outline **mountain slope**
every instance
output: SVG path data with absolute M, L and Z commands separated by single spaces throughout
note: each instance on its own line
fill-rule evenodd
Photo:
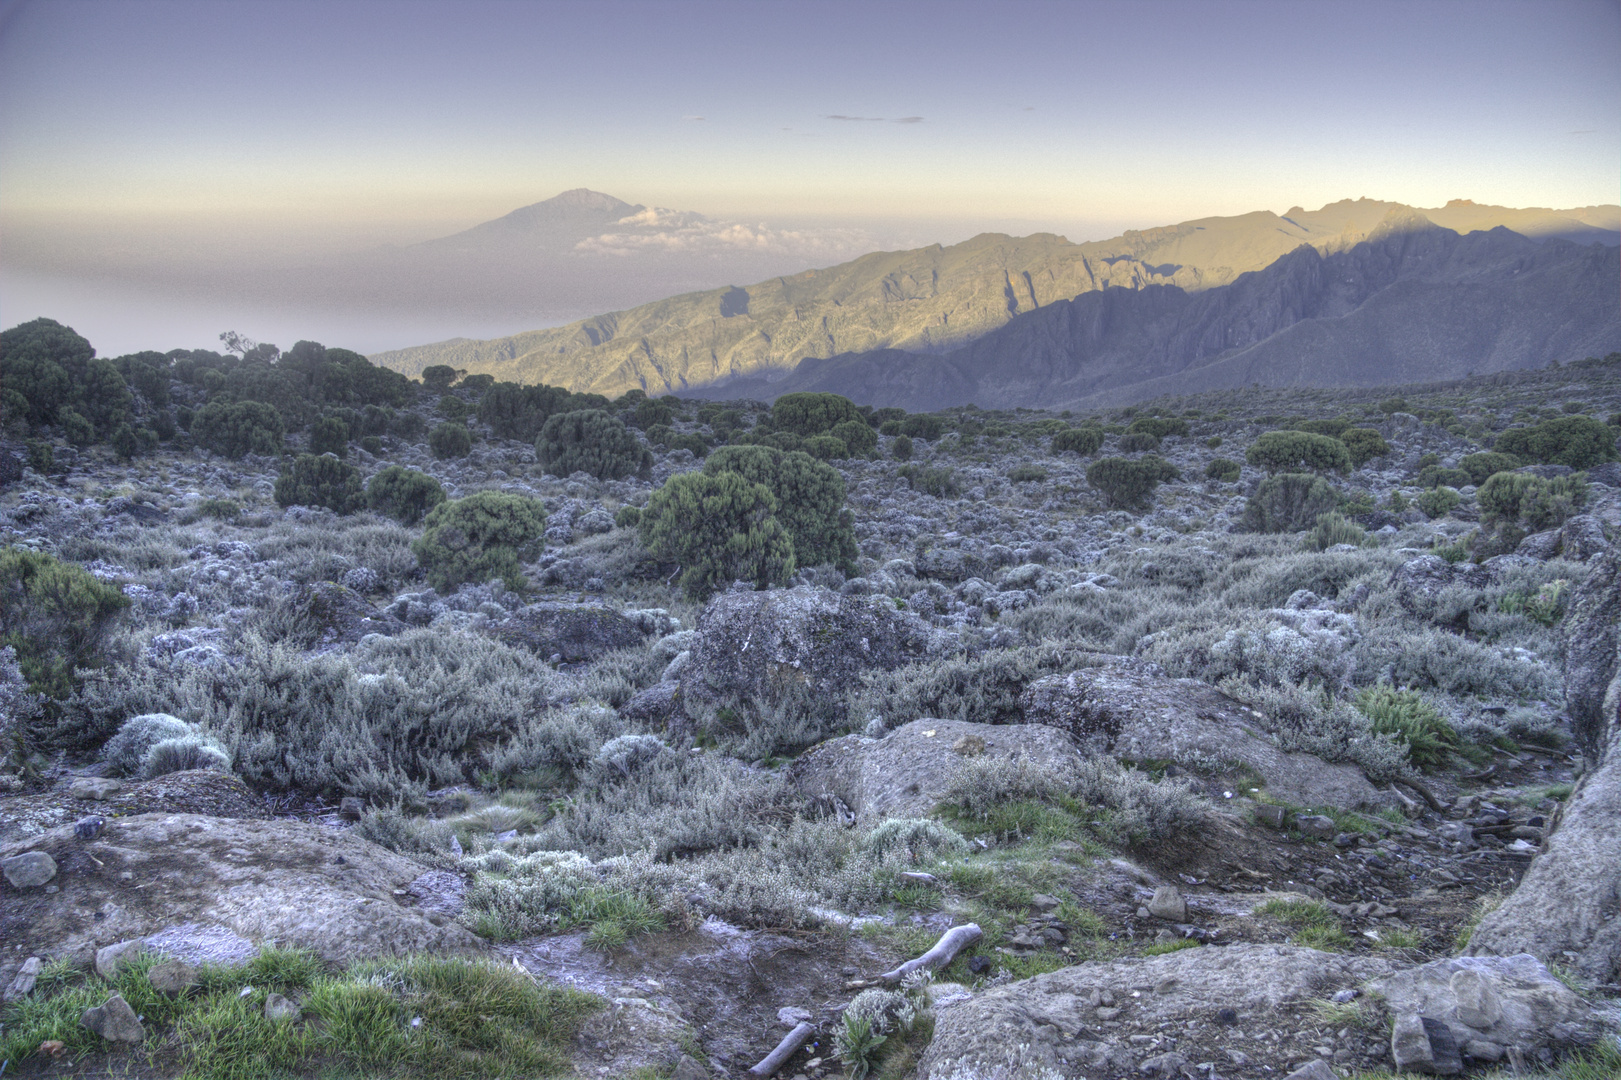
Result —
M 687 390 L 753 374 L 772 385 L 806 362 L 889 348 L 936 355 L 964 347 L 1032 312 L 1088 293 L 1170 286 L 1189 294 L 1220 288 L 1274 264 L 1302 246 L 1326 255 L 1351 249 L 1374 233 L 1391 214 L 1456 221 L 1462 229 L 1482 229 L 1508 219 L 1539 236 L 1618 242 L 1621 206 L 1561 211 L 1483 207 L 1457 200 L 1440 209 L 1416 211 L 1400 204 L 1361 199 L 1330 204 L 1317 211 L 1259 212 L 1228 218 L 1208 218 L 1079 245 L 1046 233 L 1020 238 L 987 233 L 955 246 L 874 253 L 831 268 L 771 279 L 746 288 L 728 287 L 678 296 L 559 327 L 488 341 L 457 340 L 375 355 L 371 359 L 413 375 L 437 362 L 520 382 L 543 382 L 613 395 L 635 387 L 654 393 Z

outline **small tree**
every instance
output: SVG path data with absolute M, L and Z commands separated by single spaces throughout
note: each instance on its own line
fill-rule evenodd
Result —
M 432 392 L 441 394 L 449 390 L 459 377 L 466 373 L 448 365 L 439 364 L 426 367 L 421 374 L 423 387 Z
M 238 459 L 250 453 L 269 455 L 281 454 L 285 431 L 280 413 L 271 405 L 257 401 L 223 402 L 214 400 L 197 411 L 193 418 L 190 431 L 197 444 L 223 456 Z
M 1177 475 L 1174 467 L 1154 455 L 1134 460 L 1115 457 L 1101 459 L 1088 467 L 1086 476 L 1089 484 L 1100 492 L 1111 506 L 1126 508 L 1140 508 L 1148 505 L 1158 484 Z
M 1218 457 L 1211 460 L 1206 467 L 1205 473 L 1206 479 L 1221 482 L 1233 482 L 1240 478 L 1242 470 L 1238 462 L 1225 458 Z
M 101 581 L 77 565 L 65 563 L 48 554 L 15 547 L 0 548 L 0 646 L 11 646 L 31 691 L 59 699 L 67 697 L 74 687 L 76 668 L 95 666 L 97 651 L 113 618 L 130 605 L 129 599 L 115 586 Z
M 652 456 L 621 421 L 602 410 L 590 409 L 557 414 L 547 420 L 536 442 L 536 456 L 549 473 L 565 477 L 576 471 L 584 471 L 600 479 L 617 480 L 651 468 Z
M 1141 433 L 1151 435 L 1157 440 L 1170 436 L 1186 436 L 1190 428 L 1184 419 L 1152 416 L 1137 417 L 1127 429 L 1127 433 Z
M 1105 435 L 1101 428 L 1091 427 L 1079 427 L 1060 432 L 1052 436 L 1051 449 L 1053 453 L 1071 452 L 1086 456 L 1096 453 L 1103 445 Z
M 828 433 L 838 424 L 849 421 L 866 424 L 866 420 L 858 408 L 848 399 L 832 393 L 797 392 L 780 396 L 772 406 L 771 415 L 776 429 L 805 437 Z
M 778 501 L 768 488 L 732 471 L 678 474 L 652 495 L 640 516 L 639 525 L 644 544 L 662 559 L 682 565 L 681 583 L 689 596 L 699 600 L 737 580 L 749 580 L 759 588 L 786 581 L 796 568 L 793 541 L 776 516 Z
M 1460 466 L 1469 476 L 1471 483 L 1477 486 L 1484 484 L 1487 479 L 1495 473 L 1512 471 L 1522 466 L 1523 462 L 1512 454 L 1487 451 L 1468 455 L 1461 459 Z
M 1351 459 L 1346 444 L 1335 438 L 1299 431 L 1272 431 L 1261 434 L 1247 452 L 1246 459 L 1249 464 L 1275 474 L 1290 471 L 1334 472 L 1347 473 L 1351 470 Z
M 1585 416 L 1563 416 L 1547 420 L 1533 427 L 1508 429 L 1498 437 L 1493 447 L 1498 452 L 1515 455 L 1525 461 L 1569 466 L 1574 469 L 1583 469 L 1617 459 L 1617 430 L 1597 419 Z
M 364 501 L 359 470 L 330 455 L 301 454 L 295 460 L 291 468 L 279 476 L 274 486 L 274 496 L 278 504 L 284 507 L 295 505 L 324 507 L 340 514 L 349 514 L 360 508 Z
M 442 486 L 436 479 L 421 472 L 396 465 L 391 465 L 375 474 L 366 487 L 366 503 L 373 511 L 393 518 L 406 525 L 414 525 L 436 506 L 445 501 L 446 496 Z
M 449 591 L 466 582 L 482 583 L 498 576 L 514 590 L 525 583 L 519 568 L 520 561 L 537 555 L 544 544 L 546 513 L 540 499 L 486 490 L 462 499 L 444 502 L 433 508 L 424 519 L 424 534 L 411 546 L 434 588 Z
M 350 433 L 348 425 L 336 416 L 328 416 L 317 421 L 311 428 L 310 443 L 310 452 L 317 455 L 330 453 L 340 458 L 347 456 Z
M 913 440 L 908 436 L 902 434 L 895 437 L 891 449 L 891 456 L 898 461 L 908 461 L 912 458 L 914 451 Z
M 834 425 L 829 434 L 843 443 L 846 448 L 846 457 L 870 457 L 876 449 L 878 434 L 865 420 L 847 420 Z
M 1345 445 L 1350 456 L 1353 466 L 1358 468 L 1372 460 L 1390 453 L 1390 446 L 1379 432 L 1371 428 L 1352 427 L 1346 429 L 1337 436 Z
M 444 423 L 435 427 L 428 436 L 429 446 L 435 457 L 442 460 L 464 457 L 470 452 L 472 444 L 471 434 L 466 427 L 457 423 Z
M 829 563 L 848 573 L 853 570 L 857 551 L 853 536 L 853 520 L 844 506 L 846 491 L 845 480 L 838 470 L 799 451 L 786 452 L 763 446 L 732 446 L 715 449 L 705 461 L 704 473 L 713 476 L 730 471 L 765 487 L 776 498 L 779 508 L 775 513 L 791 539 L 796 565 L 807 567 Z
M 1586 480 L 1583 474 L 1546 479 L 1527 473 L 1500 472 L 1489 477 L 1477 492 L 1477 501 L 1484 524 L 1495 526 L 1523 523 L 1533 531 L 1557 527 L 1581 508 L 1587 496 Z
M 1243 522 L 1248 531 L 1270 533 L 1299 531 L 1311 527 L 1321 515 L 1337 510 L 1342 502 L 1338 491 L 1326 479 L 1309 473 L 1280 473 L 1265 480 L 1247 502 Z

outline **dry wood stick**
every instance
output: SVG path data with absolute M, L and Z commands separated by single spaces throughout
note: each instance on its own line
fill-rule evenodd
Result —
M 801 1022 L 787 1035 L 781 1041 L 773 1051 L 748 1071 L 751 1076 L 768 1077 L 772 1075 L 808 1040 L 815 1030 L 815 1026 L 807 1022 Z
M 920 969 L 945 966 L 965 947 L 979 940 L 983 935 L 981 928 L 975 922 L 949 929 L 931 949 L 922 955 L 901 965 L 897 968 L 878 977 L 879 981 L 890 984 L 898 983 L 907 975 Z

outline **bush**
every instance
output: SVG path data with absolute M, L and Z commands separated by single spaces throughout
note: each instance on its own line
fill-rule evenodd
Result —
M 1340 438 L 1350 427 L 1350 422 L 1343 419 L 1317 419 L 1302 421 L 1288 425 L 1290 429 L 1319 435 Z
M 435 411 L 438 415 L 451 422 L 459 424 L 463 424 L 467 416 L 473 412 L 472 407 L 459 397 L 453 394 L 448 393 L 440 397 Z
M 51 319 L 39 318 L 0 332 L 0 383 L 6 390 L 7 412 L 15 410 L 35 424 L 57 423 L 60 410 L 81 401 L 80 391 L 95 351 L 88 341 L 69 328 Z
M 1053 436 L 1051 446 L 1051 453 L 1073 452 L 1088 457 L 1102 447 L 1105 436 L 1100 428 L 1090 427 L 1082 427 L 1068 429 Z
M 1154 489 L 1166 478 L 1167 463 L 1156 457 L 1150 456 L 1135 460 L 1120 458 L 1103 458 L 1089 466 L 1086 475 L 1088 483 L 1102 494 L 1111 506 L 1129 508 L 1144 508 L 1151 500 Z
M 706 466 L 705 472 L 676 475 L 651 496 L 638 524 L 645 544 L 662 559 L 682 565 L 681 584 L 689 596 L 699 600 L 737 580 L 753 581 L 758 588 L 786 581 L 795 569 L 795 547 L 789 532 L 777 518 L 778 501 L 769 488 L 734 471 L 721 470 L 711 473 Z
M 832 393 L 797 392 L 783 395 L 774 402 L 771 413 L 775 429 L 804 437 L 833 432 L 837 425 L 851 421 L 868 428 L 866 420 L 857 407 L 846 398 Z
M 123 375 L 111 361 L 98 357 L 90 360 L 86 365 L 85 380 L 80 390 L 81 410 L 94 425 L 98 433 L 105 436 L 130 417 L 133 406 L 133 399 Z
M 110 445 L 121 460 L 127 461 L 133 458 L 140 450 L 140 442 L 134 430 L 129 423 L 122 423 L 113 431 L 109 441 Z
M 1129 453 L 1157 450 L 1160 445 L 1160 439 L 1151 433 L 1143 432 L 1128 432 L 1120 437 L 1119 448 L 1122 452 Z
M 1445 468 L 1438 464 L 1423 466 L 1416 479 L 1418 485 L 1425 488 L 1435 488 L 1443 485 L 1453 487 L 1461 487 L 1472 483 L 1472 476 L 1466 470 Z
M 1375 458 L 1383 456 L 1390 452 L 1390 446 L 1378 431 L 1371 428 L 1348 428 L 1337 436 L 1346 446 L 1353 465 L 1358 468 Z
M 282 452 L 285 430 L 281 415 L 274 406 L 260 401 L 221 402 L 213 400 L 195 413 L 190 429 L 191 435 L 198 445 L 228 458 L 239 459 L 249 454 L 278 455 Z
M 518 563 L 537 554 L 544 543 L 546 512 L 539 499 L 493 491 L 482 491 L 461 499 L 441 503 L 426 514 L 423 535 L 411 545 L 432 586 L 447 592 L 464 583 L 483 583 L 499 576 L 510 588 L 521 588 L 524 582 Z
M 1157 440 L 1170 436 L 1186 436 L 1190 430 L 1186 421 L 1179 418 L 1145 416 L 1136 418 L 1127 429 L 1127 434 L 1141 433 L 1151 435 Z
M 497 437 L 533 443 L 546 422 L 552 415 L 587 406 L 577 403 L 576 396 L 565 389 L 541 384 L 525 386 L 509 382 L 496 382 L 484 393 L 478 408 L 478 419 L 489 426 Z
M 912 489 L 937 498 L 955 498 L 961 495 L 961 487 L 955 476 L 954 470 L 948 466 L 926 468 L 918 465 L 906 465 L 897 471 L 897 476 L 907 481 Z
M 1514 455 L 1526 461 L 1569 466 L 1574 469 L 1582 469 L 1618 459 L 1616 430 L 1603 422 L 1587 416 L 1563 416 L 1548 420 L 1533 427 L 1508 429 L 1498 437 L 1493 447 L 1496 452 Z
M 1335 512 L 1320 514 L 1315 524 L 1302 541 L 1302 549 L 1320 552 L 1339 544 L 1349 544 L 1360 547 L 1367 544 L 1368 538 L 1364 529 Z
M 619 419 L 600 409 L 587 409 L 555 414 L 546 421 L 535 444 L 538 460 L 553 475 L 565 477 L 577 471 L 584 471 L 599 479 L 616 480 L 651 468 L 652 456 Z
M 803 439 L 803 451 L 818 460 L 827 461 L 843 459 L 851 456 L 847 445 L 840 439 L 831 435 L 816 435 Z
M 15 547 L 0 548 L 0 645 L 14 648 L 17 662 L 32 692 L 65 699 L 74 686 L 77 668 L 94 666 L 99 648 L 113 618 L 131 603 L 117 587 L 102 582 L 79 566 L 61 561 L 48 554 Z
M 117 732 L 102 748 L 102 757 L 114 775 L 133 775 L 139 771 L 150 749 L 162 742 L 196 735 L 196 729 L 187 722 L 167 713 L 148 713 L 132 717 L 121 724 Z
M 778 503 L 775 514 L 791 541 L 795 566 L 806 567 L 830 564 L 847 573 L 853 572 L 856 552 L 851 515 L 845 510 L 846 484 L 838 470 L 801 452 L 782 452 L 769 447 L 735 446 L 718 448 L 706 460 L 703 472 L 711 477 L 727 471 L 766 487 Z
M 421 380 L 424 388 L 432 392 L 441 394 L 448 391 L 462 373 L 450 365 L 442 364 L 438 364 L 425 367 L 421 373 Z
M 1477 498 L 1483 521 L 1489 525 L 1523 523 L 1533 531 L 1549 529 L 1560 525 L 1584 505 L 1587 492 L 1585 478 L 1582 474 L 1546 479 L 1525 473 L 1502 472 L 1493 475 L 1478 489 Z
M 281 474 L 275 483 L 274 497 L 281 507 L 297 505 L 328 508 L 339 514 L 349 514 L 360 508 L 365 500 L 359 470 L 330 455 L 301 454 L 295 460 L 291 469 Z
M 1259 436 L 1246 453 L 1246 459 L 1249 464 L 1275 474 L 1287 471 L 1335 472 L 1344 473 L 1351 471 L 1351 459 L 1346 444 L 1335 438 L 1298 431 L 1270 431 Z
M 95 441 L 95 426 L 76 410 L 71 408 L 63 408 L 58 411 L 57 417 L 65 438 L 76 447 L 87 447 Z
M 365 496 L 368 507 L 373 511 L 395 519 L 405 525 L 414 525 L 435 507 L 444 502 L 446 497 L 443 487 L 436 479 L 421 472 L 392 464 L 375 474 L 367 485 Z
M 891 449 L 891 456 L 898 461 L 908 461 L 913 457 L 914 449 L 912 438 L 902 434 L 895 437 Z
M 635 506 L 623 506 L 615 513 L 614 522 L 616 527 L 626 529 L 634 529 L 639 528 L 643 510 Z
M 863 420 L 846 420 L 835 425 L 828 434 L 844 443 L 847 448 L 847 457 L 869 457 L 877 448 L 877 432 Z
M 1405 748 L 1408 758 L 1415 765 L 1427 771 L 1443 766 L 1451 752 L 1458 748 L 1457 734 L 1436 709 L 1414 690 L 1399 690 L 1387 685 L 1369 687 L 1357 696 L 1357 707 L 1371 722 L 1375 732 L 1395 737 Z
M 1432 519 L 1443 517 L 1462 502 L 1461 493 L 1449 486 L 1439 486 L 1423 492 L 1414 500 L 1418 508 Z
M 937 441 L 945 432 L 945 422 L 941 417 L 931 414 L 911 414 L 899 420 L 899 434 L 930 442 Z
M 436 458 L 443 460 L 464 457 L 470 452 L 472 444 L 471 434 L 466 427 L 458 423 L 442 423 L 433 428 L 428 437 L 429 446 Z
M 1209 462 L 1205 471 L 1205 475 L 1208 480 L 1223 482 L 1232 482 L 1238 480 L 1241 475 L 1241 467 L 1239 463 L 1230 459 L 1218 457 Z
M 1468 454 L 1460 462 L 1460 467 L 1469 475 L 1471 483 L 1478 487 L 1486 482 L 1489 477 L 1498 472 L 1508 472 L 1519 468 L 1524 463 L 1512 454 L 1490 451 Z
M 1037 483 L 1046 481 L 1049 475 L 1046 469 L 1034 464 L 1025 463 L 1012 468 L 1007 475 L 1009 480 L 1014 483 Z
M 1243 525 L 1248 531 L 1270 533 L 1299 531 L 1313 525 L 1319 516 L 1338 509 L 1341 499 L 1333 485 L 1319 476 L 1307 473 L 1281 473 L 1264 480 L 1246 503 Z
M 340 458 L 346 457 L 350 433 L 348 425 L 333 415 L 318 420 L 311 428 L 310 439 L 310 452 L 317 455 L 331 453 Z

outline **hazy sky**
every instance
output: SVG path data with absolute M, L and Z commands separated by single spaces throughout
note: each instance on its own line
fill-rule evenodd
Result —
M 1434 206 L 1456 197 L 1516 206 L 1615 203 L 1621 184 L 1621 1 L 1365 2 L 837 2 L 427 3 L 35 0 L 0 4 L 0 228 L 15 238 L 59 237 L 64 250 L 82 244 L 88 266 L 111 246 L 319 251 L 440 236 L 577 186 L 726 219 L 859 224 L 881 237 L 951 241 L 983 229 L 1060 231 L 1079 241 L 1194 217 L 1366 196 Z M 0 248 L 8 272 L 27 270 Z

